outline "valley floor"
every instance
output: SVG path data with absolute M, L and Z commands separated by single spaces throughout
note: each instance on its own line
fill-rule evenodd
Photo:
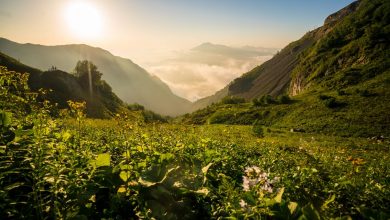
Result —
M 97 158 L 109 155 L 112 175 L 119 175 L 121 182 L 106 185 L 114 195 L 128 195 L 137 202 L 136 209 L 144 208 L 150 215 L 160 218 L 179 218 L 184 215 L 188 218 L 233 216 L 240 218 L 245 217 L 278 216 L 283 218 L 304 215 L 311 220 L 315 214 L 326 218 L 349 215 L 353 217 L 361 216 L 377 218 L 390 207 L 390 192 L 389 188 L 390 168 L 389 140 L 383 139 L 349 138 L 317 134 L 302 133 L 266 128 L 263 137 L 259 138 L 252 133 L 252 126 L 210 125 L 197 126 L 166 124 L 135 124 L 117 119 L 109 121 L 95 120 L 85 120 L 81 130 L 81 145 L 88 148 Z

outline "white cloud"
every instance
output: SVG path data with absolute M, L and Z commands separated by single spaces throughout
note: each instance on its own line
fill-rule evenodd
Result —
M 148 71 L 154 75 L 158 76 L 162 80 L 167 83 L 174 93 L 192 101 L 214 94 L 217 91 L 221 89 L 234 79 L 264 62 L 272 57 L 270 54 L 266 55 L 263 54 L 259 55 L 254 53 L 243 57 L 239 57 L 234 54 L 226 54 L 198 51 L 192 51 L 177 53 L 173 59 L 166 60 L 162 62 L 156 63 L 147 67 Z

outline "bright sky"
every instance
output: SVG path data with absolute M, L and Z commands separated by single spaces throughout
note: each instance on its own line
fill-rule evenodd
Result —
M 281 48 L 290 42 L 297 39 L 309 30 L 321 25 L 326 16 L 349 4 L 353 0 L 222 0 L 126 0 L 0 0 L 0 36 L 19 42 L 25 42 L 51 45 L 77 43 L 84 43 L 104 48 L 117 55 L 129 58 L 137 62 L 148 62 L 148 54 L 151 58 L 160 53 L 164 53 L 168 50 L 178 50 L 191 48 L 204 42 L 210 42 L 234 46 L 242 46 L 246 45 Z M 92 25 L 96 28 L 89 31 L 96 36 L 81 36 L 75 32 L 81 28 L 72 26 L 69 22 L 69 15 L 82 15 L 83 20 L 79 22 L 96 21 Z M 88 14 L 84 16 L 76 5 L 85 4 L 81 9 L 87 9 Z
M 214 57 L 219 59 L 216 63 L 204 62 L 205 54 L 194 54 L 190 49 L 207 42 L 235 47 L 250 46 L 272 48 L 282 48 L 292 41 L 296 40 L 303 36 L 306 32 L 322 25 L 325 18 L 352 2 L 354 0 L 0 0 L 0 36 L 21 43 L 33 43 L 47 45 L 55 45 L 83 43 L 105 49 L 116 55 L 130 59 L 161 79 L 169 85 L 173 92 L 190 100 L 195 100 L 212 94 L 223 87 L 235 78 L 263 62 L 272 56 L 256 57 L 250 57 L 246 60 L 238 60 L 231 57 L 218 55 Z M 195 58 L 188 62 L 188 57 Z

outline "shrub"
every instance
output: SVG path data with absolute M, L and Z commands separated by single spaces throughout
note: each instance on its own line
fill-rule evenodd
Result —
M 256 107 L 262 106 L 263 103 L 258 99 L 257 100 L 256 98 L 252 100 L 252 105 Z
M 224 98 L 223 98 L 221 102 L 223 104 L 236 104 L 245 103 L 245 99 L 240 97 L 228 96 Z
M 262 97 L 263 101 L 263 103 L 269 105 L 267 104 L 272 104 L 276 103 L 276 102 L 272 96 L 268 95 Z
M 253 99 L 252 102 L 253 106 L 261 106 L 265 105 L 274 104 L 276 103 L 275 99 L 271 96 L 269 95 L 265 95 L 260 98 L 258 99 Z
M 291 100 L 289 96 L 287 95 L 282 95 L 278 97 L 278 102 L 281 104 L 286 104 L 290 103 Z
M 325 100 L 333 98 L 333 97 L 325 95 L 322 95 L 322 94 L 317 97 L 321 100 Z
M 145 110 L 144 106 L 141 105 L 137 103 L 133 103 L 135 104 L 129 104 L 126 106 L 128 110 L 133 111 L 141 111 Z
M 142 110 L 142 114 L 144 118 L 144 120 L 146 123 L 153 122 L 166 122 L 168 121 L 167 117 L 165 117 L 152 111 L 148 110 L 144 110 L 143 112 Z
M 330 97 L 332 98 L 325 99 L 323 102 L 326 107 L 330 108 L 334 108 L 339 106 L 339 104 L 334 97 Z
M 256 120 L 253 125 L 252 130 L 255 136 L 258 137 L 264 137 L 264 131 L 263 126 L 257 121 L 259 120 Z
M 326 107 L 331 108 L 341 107 L 345 105 L 345 103 L 338 102 L 335 97 L 324 95 L 319 95 L 318 97 Z
M 229 121 L 230 120 L 235 117 L 233 113 L 229 112 L 221 111 L 218 112 L 217 110 L 208 120 L 208 124 L 219 124 L 228 123 Z

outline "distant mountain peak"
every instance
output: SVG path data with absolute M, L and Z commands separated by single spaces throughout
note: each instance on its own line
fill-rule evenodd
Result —
M 248 57 L 259 56 L 272 55 L 276 53 L 278 49 L 272 48 L 259 47 L 251 46 L 236 47 L 223 45 L 224 44 L 218 44 L 207 42 L 205 42 L 191 49 L 191 51 L 205 53 L 220 55 L 226 56 L 230 56 L 240 58 L 244 58 L 244 59 Z
M 220 44 L 216 44 L 208 42 L 204 42 L 206 43 L 203 43 L 191 49 L 195 51 L 199 51 L 212 50 L 219 49 L 224 48 L 222 49 L 231 48 L 228 46 Z

